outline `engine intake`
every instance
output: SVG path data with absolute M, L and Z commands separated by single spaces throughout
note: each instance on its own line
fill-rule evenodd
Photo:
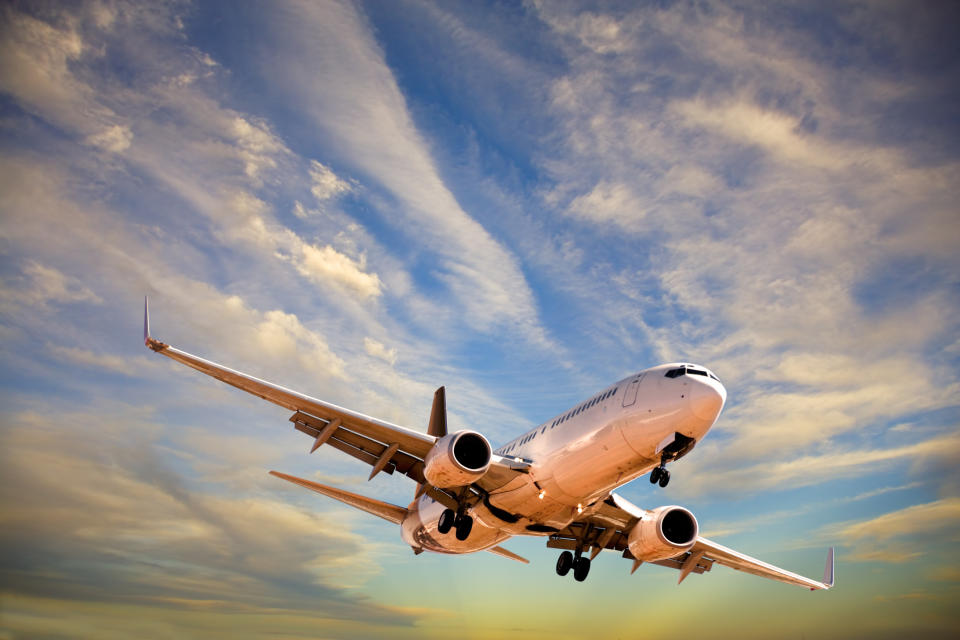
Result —
M 492 456 L 491 446 L 484 436 L 477 432 L 466 430 L 462 430 L 447 435 L 439 439 L 428 453 L 424 461 L 424 476 L 430 485 L 440 488 L 458 487 L 471 484 L 483 476 L 489 468 Z
M 674 557 L 689 550 L 695 544 L 698 534 L 698 523 L 692 513 L 683 507 L 675 506 L 663 506 L 646 513 L 631 530 L 628 537 L 628 547 L 635 558 L 648 562 L 652 562 Z

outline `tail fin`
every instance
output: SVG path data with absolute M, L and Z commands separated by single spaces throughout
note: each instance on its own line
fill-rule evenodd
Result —
M 428 434 L 440 438 L 444 437 L 447 433 L 445 393 L 445 387 L 442 386 L 436 390 L 434 397 L 428 429 Z
M 428 434 L 439 439 L 447 435 L 446 407 L 445 396 L 445 387 L 441 386 L 435 392 L 428 428 Z M 427 485 L 422 483 L 418 485 L 415 495 L 415 499 L 419 498 L 426 490 Z

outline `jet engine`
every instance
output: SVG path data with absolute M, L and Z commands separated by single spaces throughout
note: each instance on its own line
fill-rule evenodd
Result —
M 491 446 L 484 436 L 477 432 L 466 430 L 462 430 L 444 436 L 437 441 L 424 460 L 424 475 L 428 483 L 434 487 L 445 488 L 459 487 L 473 483 L 486 473 L 490 465 L 492 454 Z
M 692 513 L 686 509 L 678 506 L 663 506 L 653 510 L 646 511 L 644 515 L 631 530 L 628 537 L 628 546 L 635 559 L 652 562 L 674 557 L 689 550 L 696 541 L 698 534 L 698 523 Z

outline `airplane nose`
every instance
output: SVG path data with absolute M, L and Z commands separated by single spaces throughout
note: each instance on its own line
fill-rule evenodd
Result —
M 713 380 L 696 380 L 691 382 L 691 388 L 689 392 L 689 405 L 692 412 L 696 417 L 712 423 L 718 416 L 724 405 L 726 397 L 725 389 L 720 383 Z

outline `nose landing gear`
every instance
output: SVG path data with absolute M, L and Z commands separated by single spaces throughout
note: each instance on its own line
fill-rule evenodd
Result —
M 650 480 L 651 484 L 659 484 L 662 488 L 667 486 L 670 480 L 670 474 L 665 465 L 669 462 L 675 461 L 687 454 L 695 446 L 696 441 L 693 437 L 687 436 L 679 432 L 675 432 L 673 442 L 664 447 L 661 453 L 661 460 L 659 466 L 653 469 L 650 473 Z
M 668 485 L 670 478 L 670 472 L 665 467 L 663 461 L 661 465 L 653 469 L 650 474 L 650 480 L 651 484 L 655 484 L 659 483 L 660 487 L 665 487 Z

